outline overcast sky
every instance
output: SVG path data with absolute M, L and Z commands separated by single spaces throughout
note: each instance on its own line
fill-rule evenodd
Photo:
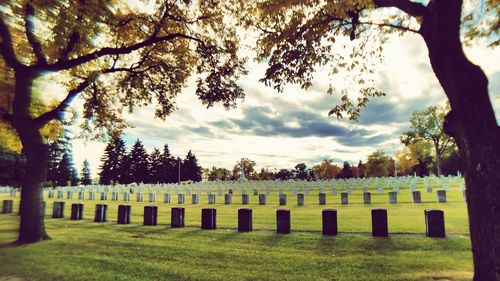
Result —
M 317 73 L 312 87 L 305 91 L 291 85 L 281 94 L 257 81 L 264 76 L 265 65 L 252 62 L 248 63 L 249 74 L 241 79 L 240 84 L 246 92 L 246 99 L 235 109 L 226 112 L 220 105 L 207 110 L 196 98 L 192 82 L 177 99 L 179 110 L 170 116 L 165 122 L 154 118 L 154 111 L 151 107 L 138 109 L 126 118 L 134 127 L 125 132 L 124 138 L 129 148 L 139 137 L 150 152 L 154 147 L 161 148 L 167 143 L 173 154 L 183 158 L 191 148 L 202 166 L 209 168 L 213 166 L 232 168 L 240 158 L 245 157 L 256 161 L 258 167 L 279 168 L 292 168 L 298 163 L 304 162 L 310 167 L 324 159 L 332 159 L 336 162 L 348 161 L 353 164 L 361 160 L 365 161 L 367 155 L 379 148 L 391 155 L 400 148 L 398 136 L 407 129 L 411 113 L 417 110 L 423 110 L 431 105 L 444 104 L 445 96 L 430 66 L 426 47 L 418 35 L 409 34 L 391 39 L 384 49 L 385 61 L 376 71 L 376 86 L 388 96 L 372 100 L 361 113 L 361 117 L 358 123 L 327 116 L 328 112 L 338 101 L 338 97 L 326 94 L 330 80 L 326 70 Z M 500 52 L 482 47 L 466 49 L 469 58 L 484 69 L 490 81 L 490 95 L 499 121 L 500 103 Z M 101 156 L 106 144 L 81 140 L 74 140 L 74 160 L 79 170 L 84 159 L 89 159 L 93 175 L 97 174 Z

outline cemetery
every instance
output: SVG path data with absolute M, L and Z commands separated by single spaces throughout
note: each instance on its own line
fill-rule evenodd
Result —
M 468 225 L 462 177 L 408 177 L 376 178 L 306 182 L 294 181 L 251 181 L 205 182 L 183 185 L 134 185 L 63 187 L 44 190 L 45 222 L 52 232 L 77 249 L 80 245 L 87 247 L 112 247 L 110 257 L 117 259 L 117 254 L 146 250 L 151 252 L 138 255 L 159 255 L 158 262 L 168 253 L 157 252 L 156 248 L 183 254 L 182 258 L 176 254 L 169 257 L 176 259 L 200 258 L 197 248 L 203 250 L 202 256 L 215 249 L 210 246 L 222 243 L 229 252 L 220 254 L 227 263 L 219 266 L 225 268 L 226 276 L 213 275 L 207 276 L 197 273 L 199 262 L 186 261 L 182 269 L 168 270 L 168 274 L 179 271 L 186 279 L 205 280 L 231 280 L 235 278 L 253 280 L 282 280 L 273 268 L 275 259 L 298 259 L 296 251 L 313 251 L 308 255 L 318 263 L 304 272 L 291 275 L 290 280 L 307 280 L 303 274 L 314 274 L 318 276 L 331 276 L 330 260 L 326 261 L 319 252 L 326 254 L 344 247 L 350 253 L 362 252 L 367 247 L 383 260 L 382 264 L 394 262 L 393 255 L 416 243 L 424 251 L 416 256 L 412 253 L 396 263 L 421 270 L 416 276 L 405 275 L 403 268 L 394 271 L 394 280 L 423 280 L 437 276 L 431 266 L 449 269 L 443 276 L 468 278 L 472 272 L 463 272 L 463 268 L 470 268 Z M 14 235 L 7 229 L 15 229 L 19 204 L 19 190 L 3 187 L 0 194 L 2 205 L 2 240 Z M 239 263 L 237 268 L 228 270 L 232 259 L 244 259 L 245 255 L 251 265 L 257 263 L 263 274 L 255 277 Z M 371 268 L 372 277 L 359 280 L 392 280 L 382 271 L 378 274 Z M 247 256 L 255 250 L 266 257 L 261 262 Z M 285 272 L 296 270 L 296 266 L 306 266 L 306 262 L 301 265 L 293 263 L 279 269 Z M 338 280 L 353 280 L 344 272 L 338 272 Z M 316 266 L 327 266 L 330 271 L 316 273 Z M 426 262 L 420 256 L 432 255 L 440 257 Z M 75 275 L 61 275 L 61 280 L 74 280 Z M 439 253 L 439 247 L 447 247 L 451 254 Z M 156 274 L 147 269 L 145 280 Z M 108 273 L 97 273 L 93 280 L 97 280 Z M 362 266 L 356 261 L 350 261 L 352 267 Z M 296 246 L 306 243 L 305 250 Z M 146 261 L 141 267 L 153 266 Z M 284 257 L 276 257 L 288 251 Z M 129 280 L 121 277 L 116 280 Z M 340 258 L 340 262 L 349 262 Z

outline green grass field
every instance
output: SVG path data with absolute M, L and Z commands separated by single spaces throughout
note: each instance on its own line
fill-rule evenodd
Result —
M 378 195 L 372 190 L 372 205 L 363 205 L 361 190 L 353 191 L 349 198 L 349 205 L 340 205 L 340 195 L 332 195 L 327 188 L 327 206 L 319 206 L 317 190 L 306 196 L 305 206 L 296 206 L 295 196 L 288 195 L 287 208 L 291 209 L 292 223 L 292 234 L 280 235 L 275 233 L 275 215 L 278 208 L 278 195 L 274 191 L 267 199 L 267 206 L 258 206 L 258 196 L 250 195 L 250 205 L 242 205 L 239 192 L 234 195 L 232 205 L 224 205 L 224 196 L 217 196 L 216 205 L 208 205 L 208 197 L 203 194 L 198 205 L 191 205 L 191 196 L 186 196 L 186 229 L 170 229 L 170 208 L 178 206 L 176 195 L 172 196 L 172 204 L 162 203 L 164 195 L 157 195 L 157 203 L 136 203 L 134 194 L 128 204 L 132 205 L 132 225 L 116 225 L 117 206 L 125 203 L 108 201 L 108 223 L 96 223 L 92 221 L 95 204 L 103 202 L 83 200 L 85 206 L 84 221 L 69 221 L 70 204 L 79 200 L 45 199 L 47 203 L 46 227 L 53 240 L 26 246 L 12 246 L 17 234 L 18 218 L 16 214 L 0 215 L 0 276 L 15 276 L 35 280 L 469 280 L 472 276 L 472 257 L 468 232 L 466 205 L 462 199 L 460 190 L 454 186 L 448 194 L 448 203 L 436 203 L 435 193 L 428 193 L 421 187 L 417 187 L 422 193 L 423 204 L 411 204 L 411 193 L 406 189 L 399 191 L 397 204 L 388 204 L 388 194 Z M 444 209 L 447 239 L 425 238 L 424 211 L 428 208 Z M 370 236 L 371 226 L 370 212 L 371 208 L 387 208 L 390 238 L 374 238 Z M 325 237 L 321 235 L 321 211 L 325 208 L 336 208 L 338 212 L 338 226 L 340 235 L 335 237 Z M 254 232 L 248 233 L 237 233 L 237 208 L 252 207 Z M 217 207 L 217 230 L 200 230 L 201 210 L 205 207 Z M 159 205 L 159 226 L 141 226 L 143 209 L 147 205 Z M 66 202 L 64 219 L 52 219 L 50 217 L 53 200 Z M 7 194 L 1 194 L 0 199 L 7 199 Z M 13 209 L 19 208 L 17 200 Z

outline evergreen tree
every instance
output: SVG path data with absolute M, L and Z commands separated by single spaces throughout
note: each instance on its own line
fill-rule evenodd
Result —
M 64 153 L 62 158 L 58 166 L 57 171 L 57 175 L 56 184 L 59 186 L 67 186 L 71 179 L 72 175 L 71 164 L 70 157 L 68 154 Z
M 91 176 L 90 166 L 89 162 L 85 159 L 83 163 L 83 167 L 81 173 L 81 184 L 85 185 L 89 185 L 92 183 Z
M 149 183 L 163 183 L 164 173 L 164 171 L 162 165 L 162 156 L 160 150 L 156 149 L 155 147 L 152 153 L 151 153 L 149 157 L 150 167 L 150 178 L 148 182 Z
M 141 141 L 138 138 L 132 149 L 129 155 L 128 159 L 130 162 L 130 168 L 131 182 L 140 183 L 145 183 L 149 182 L 150 178 L 149 173 L 149 168 L 150 164 L 149 161 L 149 157 Z
M 47 177 L 46 181 L 51 182 L 53 186 L 56 186 L 57 182 L 58 174 L 58 167 L 63 155 L 63 151 L 64 151 L 61 146 L 61 144 L 57 139 L 54 141 L 49 143 L 48 146 L 48 152 L 47 173 Z
M 352 169 L 350 165 L 346 160 L 343 165 L 343 167 L 340 174 L 342 178 L 348 179 L 349 178 L 353 178 L 353 173 Z
M 181 180 L 183 181 L 190 180 L 196 182 L 201 181 L 202 170 L 201 166 L 198 165 L 197 160 L 194 154 L 190 150 L 187 155 L 185 159 L 181 165 Z
M 124 169 L 124 165 L 126 154 L 126 149 L 125 144 L 122 138 L 116 137 L 111 140 L 105 149 L 104 155 L 100 158 L 102 163 L 100 168 L 101 172 L 99 173 L 100 177 L 99 184 L 110 184 L 111 181 L 116 182 L 125 183 L 125 179 L 127 178 L 126 170 Z
M 360 178 L 364 178 L 365 176 L 365 170 L 366 170 L 365 166 L 361 160 L 360 160 L 357 167 L 357 172 L 358 170 L 357 176 Z
M 171 155 L 168 145 L 165 145 L 161 159 L 162 159 L 162 183 L 176 183 L 178 180 L 178 162 L 176 158 Z

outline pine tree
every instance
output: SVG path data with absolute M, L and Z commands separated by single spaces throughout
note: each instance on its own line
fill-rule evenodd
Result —
M 58 167 L 63 155 L 63 151 L 64 151 L 61 146 L 61 143 L 57 140 L 54 141 L 48 144 L 48 152 L 47 173 L 47 177 L 46 181 L 51 182 L 53 186 L 56 186 L 57 182 L 58 172 Z
M 149 172 L 149 168 L 150 164 L 149 161 L 149 157 L 141 141 L 138 138 L 132 149 L 129 155 L 130 164 L 131 181 L 137 183 L 147 183 L 150 179 Z
M 110 181 L 124 183 L 126 177 L 127 178 L 126 170 L 124 169 L 124 165 L 126 153 L 126 149 L 124 141 L 120 137 L 116 137 L 110 141 L 105 149 L 104 155 L 100 158 L 102 163 L 100 168 L 101 172 L 99 173 L 100 177 L 99 183 L 108 185 L 112 182 Z
M 181 180 L 186 181 L 186 180 L 190 180 L 196 182 L 201 181 L 202 170 L 201 166 L 198 165 L 197 160 L 194 154 L 190 150 L 187 155 L 185 159 L 181 165 Z
M 71 164 L 70 157 L 69 155 L 65 153 L 62 158 L 58 166 L 57 171 L 57 175 L 56 184 L 59 186 L 67 186 L 71 179 L 72 175 Z
M 92 183 L 91 176 L 90 165 L 88 161 L 88 160 L 85 159 L 83 163 L 83 167 L 81 173 L 81 184 L 85 185 L 89 185 Z
M 149 183 L 163 183 L 164 173 L 165 173 L 162 166 L 162 156 L 160 150 L 156 149 L 155 147 L 152 153 L 151 153 L 149 157 L 150 167 L 150 178 L 148 182 Z
M 163 150 L 162 159 L 162 168 L 163 172 L 162 183 L 176 183 L 178 180 L 178 163 L 177 159 L 172 156 L 169 149 L 168 145 L 165 145 Z

